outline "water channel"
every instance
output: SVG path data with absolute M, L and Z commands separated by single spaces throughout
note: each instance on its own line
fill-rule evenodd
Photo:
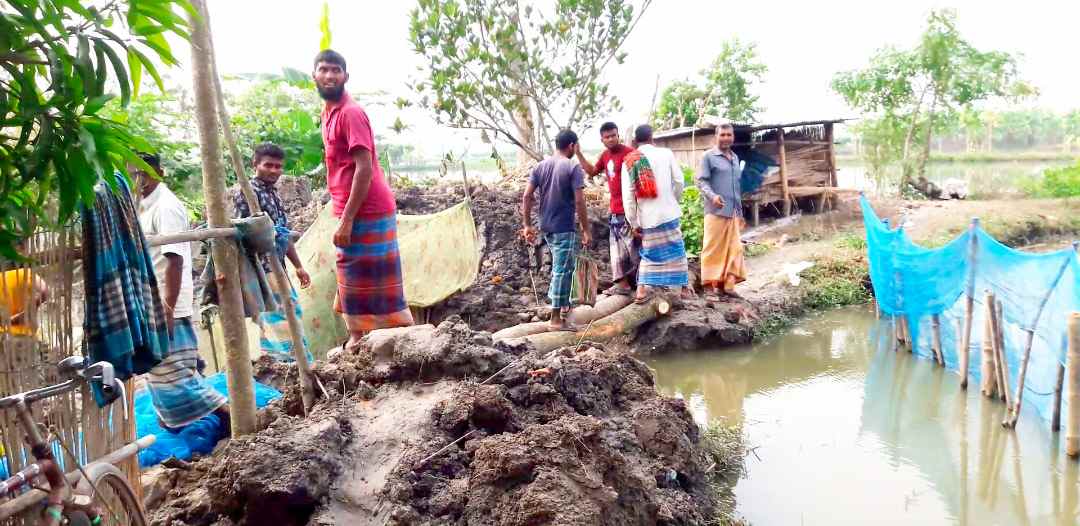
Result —
M 1033 411 L 1023 413 L 1014 432 L 1001 428 L 1004 404 L 984 400 L 975 389 L 960 391 L 957 375 L 911 355 L 891 352 L 889 322 L 878 322 L 869 307 L 836 310 L 802 322 L 785 335 L 759 346 L 663 355 L 646 361 L 655 369 L 661 391 L 685 399 L 699 424 L 721 419 L 741 422 L 752 452 L 747 459 L 748 473 L 737 485 L 738 512 L 755 525 L 846 524 L 1015 525 L 1080 525 L 1080 466 L 1063 455 L 1059 434 L 1049 432 L 1049 424 Z

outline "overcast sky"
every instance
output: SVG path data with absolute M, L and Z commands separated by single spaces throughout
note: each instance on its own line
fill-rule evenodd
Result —
M 1035 105 L 1061 110 L 1080 107 L 1080 69 L 1077 65 L 1076 23 L 1080 18 L 1080 0 L 1030 0 L 1022 4 L 992 0 L 913 0 L 884 2 L 861 0 L 726 2 L 714 0 L 656 0 L 623 48 L 629 54 L 626 63 L 607 72 L 606 78 L 626 109 L 612 118 L 624 126 L 643 120 L 648 111 L 658 73 L 663 82 L 696 75 L 715 56 L 720 42 L 733 36 L 758 44 L 760 58 L 770 69 L 759 91 L 766 110 L 759 120 L 772 122 L 855 116 L 828 87 L 834 72 L 862 67 L 877 48 L 890 44 L 907 47 L 915 43 L 930 9 L 947 6 L 957 9 L 961 33 L 980 49 L 996 49 L 1021 54 L 1021 73 L 1042 91 Z M 213 0 L 209 2 L 221 74 L 279 72 L 284 65 L 307 71 L 318 46 L 322 0 Z M 380 1 L 330 0 L 332 46 L 347 57 L 353 91 L 381 90 L 408 95 L 406 83 L 415 73 L 419 62 L 408 41 L 408 13 L 414 1 Z M 428 151 L 439 153 L 441 143 L 461 145 L 462 137 L 436 128 L 423 114 L 408 115 L 416 141 L 425 143 Z M 389 126 L 396 114 L 392 108 L 370 110 L 377 127 Z

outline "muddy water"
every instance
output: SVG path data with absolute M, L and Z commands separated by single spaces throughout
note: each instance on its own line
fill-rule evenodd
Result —
M 1003 404 L 984 402 L 976 390 L 960 391 L 957 377 L 925 361 L 887 351 L 887 326 L 877 323 L 871 310 L 859 308 L 840 310 L 806 321 L 770 344 L 728 350 L 667 355 L 650 360 L 663 392 L 685 398 L 699 424 L 722 418 L 742 421 L 753 452 L 748 459 L 748 476 L 737 484 L 738 511 L 755 525 L 842 524 L 993 524 L 1080 525 L 1078 464 L 1064 457 L 1059 439 L 1034 412 L 1022 414 L 1015 432 L 1002 429 Z

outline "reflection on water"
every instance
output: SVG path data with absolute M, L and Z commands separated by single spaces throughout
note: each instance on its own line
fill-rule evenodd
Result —
M 793 524 L 989 524 L 1073 525 L 1080 523 L 1078 464 L 1063 455 L 1058 438 L 1034 412 L 1023 413 L 1014 432 L 1002 429 L 1003 404 L 983 400 L 976 390 L 960 391 L 958 377 L 926 361 L 887 350 L 888 322 L 877 322 L 869 309 L 861 308 L 835 311 L 802 324 L 787 335 L 766 345 L 720 351 L 676 354 L 650 359 L 662 391 L 685 398 L 699 423 L 721 418 L 741 420 L 754 453 L 748 460 L 749 474 L 736 488 L 740 513 L 756 525 Z

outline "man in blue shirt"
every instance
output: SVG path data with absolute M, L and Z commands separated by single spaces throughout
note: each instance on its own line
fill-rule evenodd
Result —
M 703 239 L 701 255 L 701 278 L 707 301 L 718 301 L 720 293 L 739 298 L 734 285 L 745 280 L 746 276 L 741 238 L 742 214 L 741 170 L 739 157 L 731 150 L 734 140 L 734 130 L 731 124 L 721 124 L 716 129 L 717 145 L 704 154 L 696 181 L 704 202 L 704 212 Z
M 549 291 L 549 297 L 552 303 L 550 330 L 577 330 L 566 322 L 564 311 L 570 308 L 570 296 L 579 237 L 575 225 L 575 218 L 581 230 L 580 241 L 583 246 L 590 245 L 591 239 L 583 191 L 585 175 L 579 163 L 573 160 L 579 137 L 572 131 L 563 129 L 556 137 L 557 152 L 537 165 L 531 173 L 523 198 L 523 233 L 527 242 L 534 243 L 537 236 L 531 217 L 535 194 L 539 195 L 540 230 L 552 256 L 552 276 Z

